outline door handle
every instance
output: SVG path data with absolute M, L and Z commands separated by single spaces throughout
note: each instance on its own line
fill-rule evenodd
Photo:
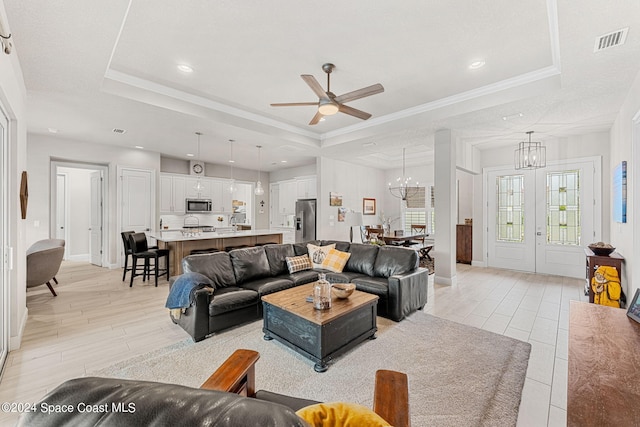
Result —
M 536 232 L 537 237 L 538 236 L 541 236 L 542 234 L 542 232 Z

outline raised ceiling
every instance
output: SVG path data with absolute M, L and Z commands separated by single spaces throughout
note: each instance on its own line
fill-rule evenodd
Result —
M 257 169 L 257 145 L 263 145 L 263 170 L 310 164 L 320 154 L 384 169 L 401 165 L 401 147 L 406 146 L 408 166 L 433 162 L 433 132 L 441 127 L 453 128 L 464 141 L 483 149 L 515 144 L 530 129 L 541 139 L 608 129 L 640 68 L 640 3 L 635 0 L 621 0 L 610 6 L 591 0 L 576 2 L 494 0 L 486 3 L 471 0 L 382 2 L 328 0 L 321 3 L 295 0 L 261 1 L 225 1 L 111 0 L 105 3 L 70 0 L 62 2 L 3 0 L 28 91 L 28 131 L 38 135 L 57 129 L 54 137 L 131 147 L 138 145 L 170 157 L 183 158 L 196 147 L 195 131 L 202 132 L 202 160 L 222 164 L 228 159 L 228 139 L 235 139 L 234 156 L 238 167 Z M 327 61 L 336 64 L 330 87 L 336 95 L 380 82 L 385 92 L 348 103 L 374 115 L 366 122 L 344 114 L 330 116 L 314 127 L 307 124 L 316 111 L 314 107 L 272 108 L 269 103 L 318 100 L 299 74 L 313 74 L 324 87 L 327 83 L 321 65 Z M 630 28 L 624 45 L 593 53 L 595 37 L 626 27 Z M 181 63 L 194 68 L 192 74 L 177 70 Z M 470 69 L 471 62 L 484 60 L 483 68 Z M 123 135 L 112 133 L 112 128 L 127 129 Z

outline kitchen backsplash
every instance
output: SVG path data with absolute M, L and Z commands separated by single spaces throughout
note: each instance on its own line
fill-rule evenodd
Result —
M 229 215 L 219 214 L 194 214 L 190 215 L 161 215 L 160 219 L 162 222 L 162 229 L 182 229 L 185 224 L 185 219 L 188 219 L 187 223 L 190 225 L 196 222 L 201 226 L 226 227 L 229 225 Z M 218 221 L 218 218 L 222 218 L 222 221 Z M 197 222 L 193 219 L 197 219 Z

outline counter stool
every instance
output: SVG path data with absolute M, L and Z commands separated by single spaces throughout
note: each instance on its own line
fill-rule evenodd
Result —
M 130 287 L 132 287 L 134 278 L 141 275 L 143 276 L 143 283 L 148 277 L 150 280 L 151 268 L 154 270 L 155 282 L 155 286 L 158 287 L 158 277 L 160 273 L 165 273 L 169 281 L 169 255 L 170 251 L 167 249 L 149 249 L 145 233 L 133 233 L 129 235 L 129 241 L 132 253 L 132 261 Z M 165 268 L 161 270 L 159 263 L 161 257 L 165 258 Z M 140 273 L 141 268 L 138 264 L 138 259 L 144 259 L 144 264 L 142 267 L 142 272 Z M 150 264 L 153 259 L 153 265 Z
M 128 261 L 132 254 L 131 246 L 129 240 L 129 236 L 136 231 L 133 230 L 121 232 L 122 242 L 123 240 L 124 255 L 125 259 L 124 264 L 123 278 L 122 281 L 125 281 L 127 271 L 131 271 L 132 268 L 128 265 Z M 152 246 L 147 249 L 151 250 L 154 249 L 158 249 L 158 246 Z M 55 282 L 55 277 L 54 280 Z

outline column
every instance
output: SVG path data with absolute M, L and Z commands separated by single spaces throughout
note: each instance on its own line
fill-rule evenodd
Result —
M 435 132 L 435 159 L 434 178 L 435 200 L 435 229 L 436 233 L 434 252 L 436 262 L 435 283 L 445 285 L 456 285 L 456 279 L 456 160 L 456 146 L 451 129 L 442 129 Z

